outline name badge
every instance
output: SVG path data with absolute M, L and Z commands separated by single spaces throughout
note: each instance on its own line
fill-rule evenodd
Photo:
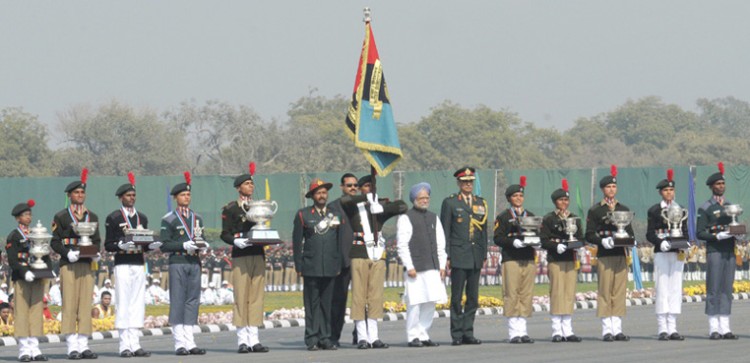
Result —
M 483 205 L 475 205 L 471 208 L 473 208 L 473 212 L 474 214 L 483 215 L 486 213 L 485 208 Z

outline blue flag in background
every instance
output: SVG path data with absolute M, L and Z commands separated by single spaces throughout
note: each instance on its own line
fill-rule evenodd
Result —
M 697 234 L 696 230 L 697 214 L 695 198 L 695 191 L 694 178 L 692 168 L 691 166 L 689 169 L 688 188 L 688 217 L 687 221 L 688 233 L 689 240 L 695 242 L 697 241 Z

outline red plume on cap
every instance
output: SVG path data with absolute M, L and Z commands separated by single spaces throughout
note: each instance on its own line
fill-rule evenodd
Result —
M 566 192 L 570 191 L 569 190 L 568 182 L 567 179 L 563 178 L 561 182 L 562 186 L 562 189 Z
M 610 173 L 612 177 L 616 177 L 618 172 L 617 170 L 617 166 L 613 164 L 612 163 Z
M 184 174 L 184 176 L 186 184 L 191 185 L 191 175 L 189 171 L 185 171 Z
M 674 177 L 674 173 L 673 169 L 668 169 L 667 172 L 667 180 L 671 182 L 671 180 L 672 182 Z
M 135 186 L 135 176 L 133 172 L 128 172 L 127 176 L 128 176 L 129 183 L 134 186 Z
M 725 173 L 725 171 L 723 162 L 718 162 L 718 167 L 719 171 L 723 176 Z
M 88 177 L 88 172 L 89 172 L 87 168 L 83 168 L 81 174 L 81 181 L 84 185 L 87 181 Z
M 256 166 L 255 162 L 250 162 L 249 165 L 249 174 L 252 176 L 254 176 L 256 170 Z
M 35 205 L 35 201 L 33 199 L 29 199 L 27 202 L 28 206 L 31 208 L 33 208 Z
M 520 178 L 520 183 L 519 181 L 520 186 L 525 188 L 526 184 L 526 176 L 522 175 Z

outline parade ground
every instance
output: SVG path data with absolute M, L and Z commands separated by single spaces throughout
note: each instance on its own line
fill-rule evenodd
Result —
M 442 345 L 434 348 L 407 348 L 403 320 L 379 323 L 381 339 L 390 344 L 390 349 L 360 350 L 350 344 L 345 344 L 337 351 L 324 351 L 308 352 L 303 343 L 303 327 L 277 328 L 260 331 L 260 340 L 272 350 L 268 353 L 236 354 L 236 336 L 234 332 L 203 333 L 195 336 L 196 344 L 208 350 L 207 355 L 180 357 L 174 355 L 172 336 L 143 337 L 141 341 L 144 348 L 152 352 L 151 358 L 128 358 L 133 361 L 184 362 L 232 362 L 241 361 L 264 362 L 402 362 L 425 363 L 450 362 L 655 362 L 747 362 L 750 355 L 750 300 L 735 300 L 731 317 L 732 329 L 741 339 L 734 341 L 712 341 L 707 338 L 708 326 L 703 303 L 683 303 L 683 313 L 678 321 L 678 331 L 687 337 L 685 341 L 657 341 L 654 309 L 652 305 L 629 307 L 623 325 L 625 333 L 631 336 L 631 341 L 605 343 L 600 340 L 600 322 L 594 309 L 576 310 L 573 323 L 576 334 L 584 339 L 581 343 L 550 343 L 550 319 L 547 313 L 536 313 L 528 322 L 529 335 L 537 341 L 533 344 L 508 344 L 506 319 L 496 315 L 477 316 L 474 335 L 484 341 L 482 345 L 450 347 L 449 318 L 435 318 L 430 337 Z M 118 355 L 118 339 L 105 339 L 90 342 L 91 349 L 99 354 L 98 362 L 123 362 Z M 52 360 L 66 360 L 66 346 L 60 342 L 41 345 L 42 350 Z M 0 347 L 0 361 L 17 361 L 17 347 Z M 353 325 L 348 323 L 344 328 L 344 335 L 350 338 Z

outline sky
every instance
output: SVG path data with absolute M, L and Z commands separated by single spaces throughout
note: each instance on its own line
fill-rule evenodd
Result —
M 199 103 L 214 99 L 251 106 L 265 119 L 285 120 L 289 104 L 313 91 L 327 97 L 351 94 L 364 32 L 362 7 L 372 8 L 372 25 L 397 123 L 416 122 L 446 99 L 470 108 L 479 105 L 511 111 L 540 127 L 569 128 L 578 117 L 588 117 L 611 110 L 629 100 L 653 95 L 692 111 L 697 99 L 733 96 L 750 102 L 750 23 L 750 1 L 697 0 L 534 0 L 500 1 L 411 0 L 159 1 L 67 1 L 2 1 L 0 13 L 0 108 L 22 107 L 50 126 L 57 124 L 58 114 L 78 104 L 98 105 L 114 99 L 127 104 L 165 111 L 191 99 Z

